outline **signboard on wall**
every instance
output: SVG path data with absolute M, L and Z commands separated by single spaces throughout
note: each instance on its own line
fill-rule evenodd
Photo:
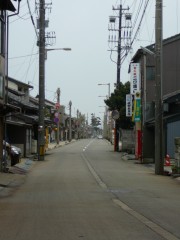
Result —
M 136 122 L 140 122 L 141 120 L 141 100 L 139 99 L 135 99 L 134 104 L 134 121 Z
M 131 117 L 132 115 L 132 95 L 130 94 L 126 94 L 126 117 Z
M 131 94 L 135 94 L 135 93 L 140 91 L 140 63 L 131 63 L 131 70 L 130 77 L 131 87 L 130 91 L 131 89 Z

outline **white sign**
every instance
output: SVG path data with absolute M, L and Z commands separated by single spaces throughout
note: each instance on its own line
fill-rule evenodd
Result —
M 130 94 L 126 94 L 126 117 L 131 117 L 132 115 L 132 95 Z
M 131 76 L 131 94 L 135 94 L 136 92 L 140 92 L 140 63 L 131 63 L 131 74 L 130 72 Z
M 56 111 L 54 115 L 57 119 L 59 117 L 59 113 L 57 112 Z

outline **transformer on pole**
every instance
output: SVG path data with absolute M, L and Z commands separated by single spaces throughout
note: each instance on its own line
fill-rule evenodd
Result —
M 113 7 L 114 12 L 115 11 L 119 11 L 119 12 L 118 16 L 110 16 L 109 21 L 109 25 L 108 30 L 112 33 L 109 37 L 109 47 L 111 52 L 111 56 L 113 51 L 117 52 L 117 61 L 113 61 L 111 57 L 112 61 L 116 63 L 117 67 L 117 77 L 115 86 L 118 91 L 120 87 L 121 75 L 121 67 L 122 61 L 126 55 L 130 47 L 131 31 L 131 14 L 127 13 L 124 11 L 129 10 L 129 8 L 123 8 L 121 4 L 118 8 Z M 114 139 L 114 151 L 119 151 L 119 143 L 118 145 L 119 139 L 119 128 L 120 128 L 118 119 L 115 120 Z M 119 18 L 118 25 L 118 27 L 116 27 L 116 18 Z M 122 40 L 123 39 L 125 44 L 122 47 Z M 123 18 L 124 15 L 124 20 Z M 116 110 L 118 109 L 113 109 Z

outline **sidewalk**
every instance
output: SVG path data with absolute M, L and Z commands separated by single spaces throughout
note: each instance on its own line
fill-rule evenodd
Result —
M 47 151 L 51 150 L 58 147 L 61 147 L 70 143 L 69 141 L 60 141 L 58 145 L 56 142 L 50 143 L 49 142 L 48 147 Z M 72 142 L 74 141 L 73 139 Z
M 121 159 L 128 161 L 128 160 L 135 164 L 142 164 L 143 166 L 151 169 L 155 172 L 155 163 L 148 163 L 148 161 L 145 163 L 141 163 L 139 159 L 138 161 L 135 157 L 136 156 L 132 154 L 122 153 L 121 157 L 123 158 Z M 164 175 L 173 177 L 174 178 L 179 181 L 180 181 L 180 177 L 179 174 L 177 174 L 173 175 L 172 172 L 172 166 L 164 166 Z M 172 163 L 175 161 L 171 160 Z
M 7 189 L 11 184 L 15 185 L 22 181 L 24 175 L 26 175 L 31 168 L 32 168 L 35 163 L 35 156 L 33 155 L 26 158 L 21 158 L 21 159 L 20 163 L 17 164 L 9 167 L 9 172 L 7 173 L 0 172 L 0 194 L 3 189 Z M 76 140 L 73 140 L 70 142 L 63 141 L 58 144 L 54 142 L 55 143 L 50 143 L 49 142 L 47 151 L 49 151 L 56 148 L 61 147 L 65 145 L 69 144 L 75 141 Z

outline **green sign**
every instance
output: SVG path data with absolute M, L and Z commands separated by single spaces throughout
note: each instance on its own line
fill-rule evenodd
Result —
M 141 120 L 141 99 L 136 99 L 135 102 L 135 106 L 134 113 L 135 113 L 134 117 L 134 121 L 136 122 L 140 122 Z

